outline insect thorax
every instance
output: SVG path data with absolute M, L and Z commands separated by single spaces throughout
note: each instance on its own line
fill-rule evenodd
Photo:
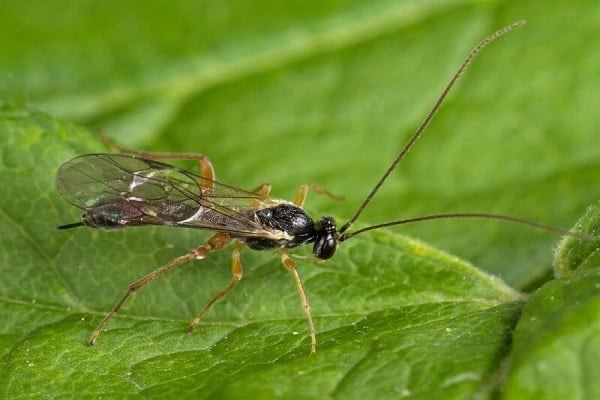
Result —
M 263 237 L 240 237 L 239 239 L 255 250 L 265 250 L 281 248 L 292 248 L 314 242 L 313 254 L 319 258 L 326 259 L 331 257 L 335 252 L 337 241 L 337 234 L 335 222 L 332 217 L 322 217 L 316 224 L 313 220 L 302 208 L 289 203 L 285 203 L 257 210 L 252 212 L 252 217 L 264 227 L 267 234 Z
M 316 231 L 313 219 L 301 208 L 293 204 L 285 203 L 252 211 L 250 217 L 265 228 L 265 237 L 242 237 L 238 238 L 245 243 L 251 248 L 257 250 L 265 250 L 281 248 L 292 248 L 300 246 L 307 243 L 314 242 L 316 237 Z

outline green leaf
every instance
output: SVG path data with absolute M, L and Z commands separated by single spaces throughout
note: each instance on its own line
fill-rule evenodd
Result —
M 102 130 L 129 147 L 148 150 L 201 152 L 211 157 L 220 179 L 246 188 L 270 181 L 275 196 L 291 199 L 301 183 L 315 183 L 347 198 L 343 203 L 312 195 L 306 205 L 312 210 L 347 219 L 429 109 L 456 68 L 475 43 L 498 27 L 524 18 L 528 25 L 493 44 L 475 61 L 428 130 L 364 214 L 362 221 L 372 223 L 439 212 L 480 211 L 507 214 L 566 228 L 600 195 L 595 179 L 600 148 L 592 145 L 600 121 L 594 106 L 600 67 L 596 37 L 600 28 L 597 1 L 587 0 L 567 5 L 557 0 L 540 4 L 443 0 L 286 2 L 285 8 L 268 1 L 248 3 L 203 2 L 201 9 L 195 1 L 160 2 L 150 4 L 110 1 L 100 9 L 83 1 L 56 8 L 42 1 L 6 2 L 0 15 L 0 98 L 21 99 L 46 112 Z M 550 250 L 556 240 L 555 236 L 497 222 L 444 221 L 403 228 L 403 232 L 462 256 L 521 289 L 534 286 L 551 272 Z
M 559 278 L 567 277 L 572 272 L 576 270 L 581 270 L 589 268 L 594 268 L 600 265 L 600 257 L 599 250 L 600 239 L 598 236 L 600 221 L 600 202 L 594 205 L 589 207 L 587 211 L 574 226 L 573 231 L 579 233 L 592 236 L 589 240 L 583 240 L 576 236 L 565 236 L 557 248 L 554 263 L 555 276 Z M 594 240 L 593 236 L 598 238 Z
M 593 269 L 574 272 L 567 278 L 551 282 L 536 292 L 530 299 L 525 307 L 514 335 L 514 348 L 510 371 L 505 388 L 504 396 L 508 399 L 594 399 L 600 397 L 600 384 L 597 378 L 599 372 L 598 361 L 600 354 L 600 271 L 597 266 Z
M 492 44 L 474 62 L 427 131 L 360 218 L 359 226 L 439 212 L 465 211 L 502 213 L 566 228 L 600 197 L 596 178 L 600 148 L 594 145 L 600 120 L 596 107 L 600 73 L 600 11 L 598 2 L 476 2 L 451 0 L 275 2 L 114 1 L 53 3 L 4 1 L 0 15 L 0 99 L 29 106 L 4 106 L 0 134 L 0 163 L 3 194 L 0 203 L 0 304 L 3 319 L 0 334 L 3 374 L 0 391 L 5 397 L 123 397 L 142 394 L 197 397 L 238 396 L 303 398 L 348 397 L 348 393 L 430 398 L 490 397 L 502 389 L 511 349 L 511 332 L 523 303 L 516 292 L 483 273 L 427 247 L 384 232 L 366 233 L 342 245 L 335 258 L 321 265 L 298 260 L 315 316 L 319 345 L 317 356 L 309 358 L 305 322 L 291 278 L 274 255 L 244 251 L 245 277 L 233 293 L 210 311 L 194 336 L 182 334 L 191 316 L 229 280 L 229 253 L 224 251 L 167 275 L 135 295 L 90 350 L 85 343 L 96 324 L 133 280 L 198 245 L 208 236 L 204 232 L 143 228 L 110 233 L 85 229 L 57 232 L 54 226 L 79 220 L 79 212 L 60 199 L 52 183 L 59 164 L 79 154 L 107 150 L 87 131 L 99 128 L 129 148 L 164 151 L 198 151 L 211 157 L 219 179 L 248 189 L 268 180 L 276 197 L 292 199 L 300 183 L 314 183 L 346 198 L 343 202 L 312 194 L 305 205 L 312 215 L 334 215 L 341 224 L 349 217 L 435 101 L 443 87 L 474 43 L 501 26 L 525 18 L 528 25 Z M 496 221 L 436 221 L 395 230 L 464 257 L 517 289 L 533 291 L 550 276 L 554 235 Z M 597 264 L 584 245 L 579 260 L 586 260 L 586 271 L 575 268 L 574 276 L 595 271 Z M 559 373 L 571 356 L 560 351 L 547 370 Z M 519 365 L 534 363 L 539 353 L 528 352 L 510 373 L 513 380 Z
M 102 148 L 90 133 L 26 108 L 7 105 L 0 112 L 1 127 L 7 138 L 2 147 L 2 187 L 11 187 L 11 194 L 2 208 L 2 305 L 4 320 L 1 337 L 4 378 L 0 384 L 0 393 L 5 397 L 33 397 L 124 396 L 142 393 L 153 397 L 192 394 L 204 398 L 250 396 L 320 397 L 333 391 L 344 397 L 354 398 L 372 391 L 401 395 L 463 396 L 493 391 L 496 369 L 507 351 L 511 330 L 519 314 L 521 296 L 502 282 L 453 257 L 444 254 L 424 244 L 383 231 L 344 243 L 336 258 L 324 264 L 298 259 L 311 303 L 318 333 L 318 351 L 315 357 L 308 357 L 309 341 L 305 318 L 292 279 L 272 253 L 243 252 L 247 276 L 230 296 L 213 308 L 193 335 L 185 334 L 185 328 L 194 314 L 228 281 L 228 252 L 222 251 L 167 275 L 140 290 L 111 321 L 93 348 L 85 342 L 104 313 L 112 306 L 129 283 L 200 243 L 205 234 L 199 231 L 167 228 L 140 228 L 111 233 L 85 228 L 56 232 L 56 225 L 77 220 L 79 212 L 58 198 L 50 177 L 61 163 L 76 154 Z M 27 158 L 31 151 L 45 156 Z M 413 372 L 396 375 L 407 367 Z
M 590 235 L 588 240 L 572 235 L 564 237 L 557 249 L 554 262 L 557 279 L 545 285 L 534 293 L 525 306 L 514 335 L 514 349 L 504 394 L 507 399 L 594 399 L 600 397 L 600 384 L 596 378 L 600 372 L 597 362 L 600 357 L 600 273 L 598 255 L 598 240 L 590 237 L 597 234 L 599 208 L 597 204 L 590 207 L 586 213 L 575 225 L 573 232 Z

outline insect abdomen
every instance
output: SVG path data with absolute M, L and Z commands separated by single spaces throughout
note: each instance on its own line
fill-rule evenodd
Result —
M 118 229 L 127 226 L 127 218 L 135 218 L 137 215 L 129 215 L 125 219 L 126 209 L 121 205 L 116 205 L 113 203 L 89 208 L 82 218 L 83 221 L 87 226 L 104 229 Z M 131 211 L 135 211 L 135 214 L 140 213 L 135 208 L 127 207 Z
M 174 224 L 194 213 L 195 210 L 183 204 L 178 204 L 165 202 L 156 206 L 153 202 L 138 202 L 130 200 L 117 200 L 109 203 L 97 205 L 93 207 L 89 207 L 83 218 L 84 223 L 89 226 L 105 229 L 116 229 L 128 226 L 135 226 L 152 224 L 163 225 Z

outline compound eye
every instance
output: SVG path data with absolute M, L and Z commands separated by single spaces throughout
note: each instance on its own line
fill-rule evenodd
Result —
M 321 217 L 316 224 L 316 235 L 317 237 L 313 249 L 313 253 L 317 258 L 325 260 L 331 258 L 335 253 L 337 245 L 337 231 L 335 222 L 332 217 Z
M 335 254 L 337 243 L 333 234 L 327 233 L 328 234 L 321 235 L 316 241 L 313 248 L 313 253 L 317 258 L 325 260 L 331 258 Z

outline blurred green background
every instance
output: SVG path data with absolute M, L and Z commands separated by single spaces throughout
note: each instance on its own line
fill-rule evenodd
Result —
M 473 65 L 427 132 L 362 217 L 363 224 L 438 212 L 481 211 L 507 214 L 568 228 L 600 194 L 594 175 L 600 150 L 594 138 L 599 124 L 597 85 L 600 78 L 600 6 L 598 2 L 435 1 L 205 2 L 120 2 L 68 1 L 59 3 L 4 1 L 0 15 L 0 99 L 15 100 L 92 129 L 100 129 L 129 147 L 149 150 L 202 152 L 211 158 L 220 180 L 248 188 L 270 181 L 274 196 L 291 199 L 300 183 L 315 183 L 346 197 L 343 203 L 312 195 L 306 205 L 313 214 L 332 214 L 342 221 L 349 216 L 427 112 L 461 60 L 478 40 L 501 26 L 525 18 L 528 25 L 493 44 Z M 555 237 L 523 227 L 493 222 L 451 220 L 398 229 L 458 255 L 498 275 L 519 288 L 527 288 L 548 274 Z
M 112 235 L 90 229 L 55 233 L 54 226 L 76 221 L 80 212 L 61 200 L 53 187 L 57 165 L 78 154 L 108 150 L 88 132 L 98 128 L 127 147 L 144 150 L 202 152 L 212 160 L 219 180 L 249 189 L 269 181 L 274 196 L 291 200 L 301 183 L 314 183 L 346 198 L 341 202 L 311 193 L 305 206 L 313 216 L 334 215 L 341 224 L 350 216 L 432 106 L 462 60 L 479 40 L 503 26 L 525 18 L 527 25 L 492 44 L 474 62 L 427 131 L 362 216 L 357 226 L 440 212 L 491 212 L 520 217 L 568 229 L 600 195 L 597 185 L 600 67 L 600 3 L 595 0 L 530 2 L 516 1 L 153 1 L 6 1 L 0 5 L 0 101 L 11 105 L 0 113 L 9 129 L 0 131 L 2 197 L 0 311 L 4 318 L 0 345 L 9 383 L 0 385 L 0 394 L 37 393 L 60 387 L 60 395 L 148 396 L 193 395 L 235 397 L 245 393 L 321 398 L 325 387 L 332 398 L 379 393 L 427 398 L 459 398 L 466 393 L 493 397 L 504 377 L 513 338 L 518 351 L 507 393 L 523 397 L 554 385 L 595 393 L 588 380 L 566 375 L 561 369 L 595 371 L 596 335 L 579 347 L 580 335 L 593 333 L 598 306 L 589 302 L 585 314 L 576 309 L 597 293 L 597 272 L 553 283 L 538 291 L 516 336 L 511 335 L 521 308 L 516 292 L 476 270 L 415 243 L 405 243 L 396 236 L 367 234 L 343 245 L 337 257 L 319 266 L 300 260 L 323 349 L 314 360 L 304 356 L 305 325 L 289 275 L 278 265 L 277 256 L 247 251 L 242 256 L 248 273 L 238 292 L 210 312 L 198 338 L 180 334 L 188 319 L 228 278 L 228 252 L 219 253 L 200 267 L 180 270 L 138 296 L 110 326 L 101 346 L 90 350 L 83 344 L 96 322 L 131 280 L 200 243 L 204 234 L 191 230 L 139 229 Z M 534 291 L 550 277 L 555 235 L 496 221 L 448 220 L 393 229 L 452 253 L 495 275 L 517 290 Z M 547 314 L 557 328 L 536 343 Z M 65 121 L 13 111 L 12 106 L 38 110 Z M 547 360 L 547 375 L 537 373 L 540 359 Z

